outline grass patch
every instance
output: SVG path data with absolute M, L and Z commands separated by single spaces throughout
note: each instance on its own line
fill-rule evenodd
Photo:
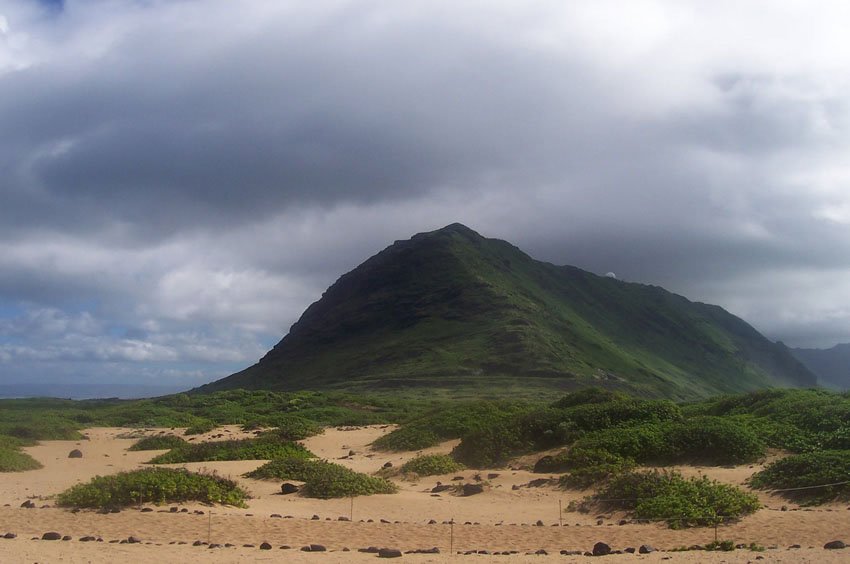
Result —
M 185 430 L 184 435 L 190 436 L 191 435 L 198 435 L 208 433 L 214 430 L 218 426 L 215 422 L 207 420 L 204 420 L 195 422 L 191 425 Z
M 161 435 L 146 437 L 141 439 L 128 448 L 129 451 L 166 450 L 186 447 L 188 443 L 181 438 L 173 435 Z
M 767 490 L 793 488 L 805 488 L 847 481 L 850 474 L 850 451 L 842 450 L 840 451 L 823 451 L 793 455 L 772 463 L 751 477 L 749 483 L 754 488 Z M 850 498 L 850 484 L 841 484 L 834 486 L 830 486 L 786 492 L 781 493 L 786 497 L 808 505 L 815 505 Z
M 271 461 L 251 472 L 246 473 L 244 477 L 259 479 L 293 480 L 305 482 L 304 494 L 308 497 L 324 499 L 365 495 L 396 493 L 397 488 L 393 483 L 385 479 L 355 472 L 341 465 L 325 461 L 295 457 L 283 457 Z
M 401 471 L 405 473 L 414 473 L 420 476 L 442 475 L 459 471 L 465 469 L 464 465 L 457 462 L 449 456 L 445 455 L 423 455 L 410 460 L 401 466 Z
M 255 460 L 269 460 L 281 457 L 297 457 L 306 458 L 315 456 L 300 444 L 289 441 L 280 440 L 273 437 L 260 437 L 262 438 L 206 442 L 197 444 L 187 443 L 166 453 L 157 456 L 150 460 L 149 464 L 164 464 L 194 462 L 213 461 Z
M 705 477 L 685 479 L 678 472 L 653 471 L 627 472 L 612 479 L 594 495 L 587 498 L 580 504 L 579 510 L 589 511 L 598 508 L 630 511 L 635 519 L 658 520 L 666 521 L 671 528 L 680 528 L 696 526 L 707 526 L 737 518 L 755 512 L 761 506 L 755 495 L 728 484 L 723 484 Z
M 105 476 L 97 476 L 88 483 L 77 485 L 57 495 L 57 505 L 65 507 L 96 508 L 129 506 L 140 502 L 161 504 L 191 501 L 214 503 L 244 507 L 248 495 L 236 485 L 234 481 L 210 474 L 193 473 L 183 469 L 150 468 Z

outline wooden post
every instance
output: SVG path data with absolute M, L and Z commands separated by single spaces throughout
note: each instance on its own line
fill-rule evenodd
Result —
M 559 499 L 559 526 L 563 527 L 562 520 L 563 522 L 562 516 L 563 512 L 562 511 L 562 501 L 563 500 Z
M 211 542 L 211 527 L 212 511 L 209 511 L 208 522 L 208 539 L 207 544 L 209 545 Z
M 454 519 L 452 518 L 450 522 L 450 553 L 453 557 L 454 555 L 453 542 L 453 535 Z

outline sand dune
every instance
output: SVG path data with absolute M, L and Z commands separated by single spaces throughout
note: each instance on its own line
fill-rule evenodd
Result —
M 46 467 L 35 471 L 4 475 L 0 487 L 0 533 L 15 532 L 18 538 L 0 541 L 0 562 L 154 562 L 170 562 L 193 558 L 211 562 L 280 560 L 312 562 L 373 561 L 376 555 L 355 552 L 359 547 L 385 546 L 408 550 L 439 547 L 441 555 L 405 555 L 404 560 L 419 562 L 444 562 L 449 551 L 520 551 L 516 556 L 468 556 L 477 562 L 506 561 L 562 562 L 585 558 L 558 556 L 559 550 L 589 550 L 599 540 L 619 549 L 647 544 L 663 550 L 713 541 L 715 529 L 703 528 L 674 531 L 661 524 L 617 524 L 622 515 L 608 514 L 603 516 L 558 512 L 585 492 L 526 487 L 529 481 L 542 476 L 523 470 L 497 469 L 484 494 L 468 497 L 429 493 L 438 480 L 448 484 L 455 475 L 430 477 L 416 481 L 394 478 L 401 488 L 398 494 L 335 500 L 318 500 L 279 494 L 279 483 L 245 479 L 241 474 L 259 466 L 263 461 L 211 462 L 176 465 L 213 471 L 236 479 L 253 497 L 247 509 L 186 504 L 173 514 L 168 507 L 152 507 L 152 512 L 141 512 L 139 507 L 104 516 L 88 510 L 76 513 L 52 507 L 51 496 L 92 477 L 140 467 L 157 452 L 126 452 L 134 440 L 118 438 L 128 429 L 104 428 L 87 430 L 89 441 L 48 441 L 26 450 Z M 767 508 L 736 523 L 718 527 L 717 538 L 777 547 L 761 553 L 740 550 L 733 553 L 680 552 L 608 557 L 607 561 L 641 561 L 748 562 L 760 556 L 775 562 L 836 562 L 850 559 L 850 551 L 825 551 L 822 544 L 835 539 L 850 540 L 850 511 L 841 504 L 805 511 L 783 500 L 761 494 Z M 379 453 L 367 445 L 392 428 L 385 427 L 330 429 L 303 442 L 318 455 L 363 472 L 376 472 L 388 461 L 396 468 L 418 453 Z M 687 474 L 701 473 L 739 485 L 759 466 L 730 468 L 680 468 Z M 32 540 L 49 530 L 73 537 L 69 542 Z M 330 552 L 320 554 L 301 552 L 299 547 L 312 543 L 323 544 Z M 225 438 L 244 436 L 237 428 L 226 427 L 198 440 L 223 433 Z M 217 549 L 190 546 L 196 540 L 235 546 Z M 104 543 L 81 543 L 78 538 L 88 535 L 102 537 Z M 131 536 L 144 541 L 137 545 L 111 543 Z M 454 443 L 446 443 L 427 452 L 449 452 Z M 81 449 L 82 459 L 67 459 L 70 449 Z M 471 482 L 477 472 L 469 470 L 456 474 Z M 19 505 L 31 498 L 39 508 L 26 510 Z M 264 541 L 273 544 L 273 551 L 261 551 L 256 547 Z M 542 548 L 551 556 L 525 556 Z M 802 544 L 802 549 L 787 549 L 791 544 Z

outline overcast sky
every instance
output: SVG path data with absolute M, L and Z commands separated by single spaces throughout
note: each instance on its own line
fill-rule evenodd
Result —
M 122 395 L 157 389 L 187 389 L 253 364 L 336 278 L 397 239 L 459 221 L 489 237 L 506 239 L 540 259 L 661 286 L 696 300 L 720 304 L 769 336 L 791 345 L 829 347 L 850 337 L 850 3 L 805 1 L 550 1 L 92 0 L 0 0 L 0 395 L 44 384 L 67 396 L 72 388 Z

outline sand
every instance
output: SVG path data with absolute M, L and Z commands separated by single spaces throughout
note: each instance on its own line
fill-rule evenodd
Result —
M 101 428 L 87 430 L 88 441 L 47 441 L 25 450 L 45 466 L 40 470 L 2 475 L 0 486 L 0 533 L 16 532 L 16 539 L 0 539 L 0 562 L 178 562 L 189 558 L 212 562 L 268 561 L 323 562 L 375 561 L 376 555 L 360 553 L 356 549 L 372 546 L 409 550 L 439 547 L 440 555 L 404 555 L 405 562 L 445 562 L 450 552 L 478 550 L 520 552 L 511 556 L 452 556 L 452 560 L 515 562 L 584 561 L 587 557 L 559 556 L 559 550 L 590 550 L 598 540 L 620 549 L 648 544 L 663 550 L 710 542 L 716 537 L 713 527 L 674 531 L 661 524 L 618 524 L 623 514 L 558 513 L 572 501 L 581 499 L 586 492 L 562 491 L 549 486 L 531 488 L 527 483 L 542 476 L 525 470 L 495 469 L 484 494 L 468 497 L 429 493 L 436 482 L 450 483 L 454 475 L 430 477 L 413 482 L 403 476 L 392 477 L 400 487 L 400 493 L 338 500 L 317 500 L 279 493 L 279 483 L 245 479 L 240 475 L 261 465 L 263 461 L 213 462 L 173 465 L 212 471 L 237 480 L 252 496 L 248 508 L 210 507 L 199 504 L 178 505 L 176 509 L 144 505 L 115 514 L 102 515 L 91 511 L 75 513 L 54 507 L 50 497 L 73 485 L 97 476 L 138 468 L 160 451 L 127 452 L 134 439 L 118 438 L 129 429 Z M 770 547 L 763 553 L 741 550 L 732 553 L 682 552 L 610 556 L 604 561 L 748 562 L 760 557 L 771 562 L 837 562 L 850 560 L 850 549 L 830 552 L 820 547 L 834 539 L 850 540 L 850 510 L 839 504 L 806 511 L 782 499 L 759 494 L 767 508 L 736 523 L 718 527 L 717 538 Z M 395 469 L 418 453 L 379 453 L 367 445 L 393 427 L 377 426 L 351 429 L 330 429 L 303 442 L 316 454 L 362 472 L 376 472 L 390 461 Z M 680 467 L 685 474 L 708 476 L 740 486 L 760 465 L 729 468 Z M 227 426 L 195 440 L 235 438 L 246 435 L 236 428 Z M 71 541 L 31 540 L 50 530 L 72 537 Z M 309 553 L 298 550 L 311 542 L 325 545 L 329 552 Z M 478 472 L 469 470 L 455 474 L 472 483 Z M 423 452 L 450 452 L 454 441 Z M 190 546 L 198 540 L 232 547 Z M 101 537 L 105 542 L 79 542 L 86 535 Z M 73 448 L 84 452 L 81 459 L 66 458 Z M 22 509 L 19 504 L 31 498 L 38 508 Z M 131 536 L 143 540 L 138 544 L 118 544 Z M 261 552 L 257 546 L 268 541 L 274 550 Z M 526 555 L 541 549 L 550 556 Z M 147 434 L 182 430 L 147 430 Z M 798 543 L 803 549 L 787 548 Z

